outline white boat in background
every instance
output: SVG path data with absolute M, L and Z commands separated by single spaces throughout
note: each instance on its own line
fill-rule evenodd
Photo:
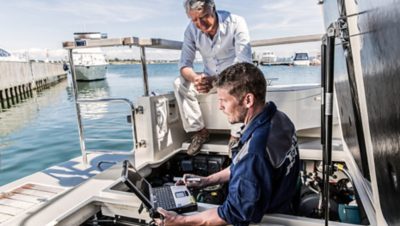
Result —
M 298 66 L 309 66 L 310 64 L 310 59 L 308 55 L 308 53 L 304 52 L 299 52 L 295 53 L 295 55 L 293 59 L 293 65 Z
M 108 63 L 106 62 L 105 57 L 103 53 L 100 48 L 94 48 L 92 49 L 78 50 L 74 52 L 73 56 L 75 64 L 74 63 L 76 74 L 76 80 L 81 81 L 86 81 L 101 80 L 106 78 L 106 75 Z
M 76 75 L 76 81 L 88 81 L 101 80 L 106 78 L 107 68 L 108 64 L 105 58 L 105 56 L 101 49 L 102 48 L 92 48 L 88 49 L 78 49 L 74 50 L 73 55 L 75 69 Z M 100 39 L 105 37 L 99 32 L 82 32 L 80 33 L 74 33 L 74 38 L 77 43 L 84 43 L 88 39 Z
M 273 52 L 269 51 L 265 52 L 263 52 L 260 59 L 260 64 L 262 64 L 262 65 L 275 63 L 277 59 L 277 57 Z

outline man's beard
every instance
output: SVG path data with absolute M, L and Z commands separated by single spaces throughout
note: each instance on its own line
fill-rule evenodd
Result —
M 233 120 L 229 123 L 233 124 L 238 123 L 243 123 L 245 120 L 246 116 L 248 112 L 248 108 L 242 107 L 243 105 L 242 103 L 240 106 L 239 104 L 240 108 L 241 106 L 242 108 L 240 112 L 239 113 L 238 117 L 233 118 Z

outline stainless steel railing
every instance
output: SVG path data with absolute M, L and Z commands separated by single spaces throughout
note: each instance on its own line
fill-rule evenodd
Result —
M 81 122 L 80 129 L 81 127 L 80 139 L 81 147 L 85 147 L 82 150 L 82 156 L 85 163 L 87 163 L 87 155 L 91 153 L 100 153 L 125 154 L 133 151 L 134 147 L 137 143 L 136 135 L 136 128 L 134 124 L 135 118 L 135 108 L 133 104 L 130 100 L 123 98 L 103 98 L 99 99 L 78 99 L 77 101 L 80 111 L 79 117 Z M 112 104 L 123 104 L 126 110 L 108 110 L 109 108 L 114 109 Z M 129 133 L 130 136 L 125 138 L 121 138 L 121 131 L 125 131 L 124 135 Z M 99 143 L 105 145 L 101 148 L 95 148 Z M 122 119 L 122 122 L 115 122 L 116 118 Z M 100 123 L 108 121 L 105 125 Z M 118 146 L 118 150 L 114 149 Z M 88 121 L 86 124 L 84 120 Z

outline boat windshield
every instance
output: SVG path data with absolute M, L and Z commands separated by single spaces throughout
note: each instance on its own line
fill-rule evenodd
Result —
M 296 53 L 295 58 L 295 60 L 309 60 L 308 55 L 307 53 Z

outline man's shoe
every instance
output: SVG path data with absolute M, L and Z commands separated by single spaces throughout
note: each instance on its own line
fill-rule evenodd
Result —
M 193 156 L 199 153 L 203 144 L 209 141 L 209 132 L 206 130 L 201 130 L 192 136 L 192 140 L 191 143 L 188 148 L 187 153 L 189 155 Z

